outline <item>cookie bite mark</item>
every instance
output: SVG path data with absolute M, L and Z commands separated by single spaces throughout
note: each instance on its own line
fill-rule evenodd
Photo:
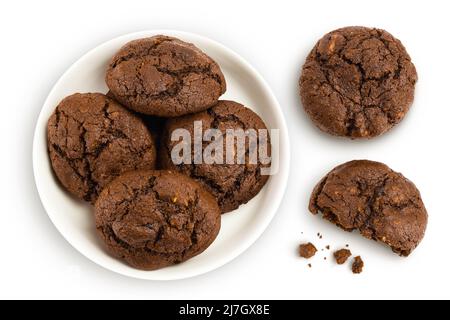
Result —
M 326 35 L 318 42 L 309 55 L 303 67 L 302 74 L 299 81 L 300 91 L 304 108 L 313 121 L 320 129 L 333 135 L 344 136 L 352 138 L 371 138 L 382 134 L 401 121 L 410 108 L 414 98 L 414 88 L 417 81 L 417 74 L 409 56 L 401 42 L 384 30 L 359 27 L 349 27 L 336 30 Z
M 126 171 L 140 169 L 154 169 L 156 160 L 156 147 L 152 136 L 140 118 L 123 107 L 113 100 L 100 93 L 78 93 L 67 97 L 61 101 L 48 121 L 47 132 L 48 149 L 53 169 L 62 185 L 76 197 L 94 203 L 102 189 L 117 176 Z
M 362 160 L 348 162 L 335 168 L 322 179 L 315 188 L 310 199 L 309 210 L 314 214 L 322 213 L 324 219 L 328 220 L 346 231 L 358 230 L 364 237 L 385 243 L 396 253 L 402 256 L 408 256 L 419 244 L 424 237 L 428 218 L 427 212 L 415 185 L 399 173 L 393 171 L 385 165 L 377 162 Z
M 160 35 L 132 41 L 123 46 L 110 62 L 106 76 L 106 83 L 117 100 L 132 110 L 150 115 L 165 117 L 179 116 L 204 110 L 216 103 L 218 99 L 226 90 L 226 83 L 223 75 L 217 63 L 195 46 L 175 38 Z
M 178 173 L 167 171 L 136 171 L 124 174 L 115 180 L 104 189 L 95 205 L 95 213 L 96 225 L 99 235 L 106 245 L 111 254 L 125 261 L 133 267 L 145 270 L 154 270 L 185 261 L 202 252 L 211 244 L 218 234 L 220 227 L 220 211 L 216 201 L 210 194 L 197 183 L 191 179 Z

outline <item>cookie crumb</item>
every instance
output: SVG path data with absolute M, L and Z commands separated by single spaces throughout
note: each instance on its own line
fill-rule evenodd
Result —
M 337 264 L 340 265 L 344 264 L 352 254 L 350 250 L 346 249 L 343 249 L 336 251 L 334 254 L 335 259 Z
M 306 243 L 308 244 L 304 244 L 300 245 L 299 249 L 299 253 L 301 257 L 308 259 L 313 257 L 316 254 L 317 250 L 315 246 L 311 243 Z
M 345 247 L 348 248 L 349 248 L 349 244 L 346 244 Z
M 330 250 L 330 245 L 327 245 L 325 248 L 328 250 Z
M 358 274 L 362 273 L 364 267 L 364 263 L 360 256 L 356 256 L 358 257 L 355 257 L 352 267 L 352 271 L 354 274 Z
M 311 268 L 312 268 L 312 264 L 308 264 L 308 267 Z

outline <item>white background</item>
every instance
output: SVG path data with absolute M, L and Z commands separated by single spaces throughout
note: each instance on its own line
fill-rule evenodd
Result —
M 2 113 L 1 126 L 2 147 L 1 156 L 0 289 L 0 298 L 142 298 L 151 299 L 200 298 L 244 299 L 381 298 L 450 298 L 449 210 L 449 125 L 450 23 L 448 1 L 311 1 L 303 4 L 298 1 L 116 1 L 42 1 L 4 1 L 0 6 L 0 80 Z M 208 274 L 182 281 L 154 282 L 131 279 L 107 271 L 89 261 L 72 248 L 54 228 L 42 207 L 34 183 L 31 161 L 32 139 L 37 116 L 50 89 L 63 72 L 84 53 L 105 41 L 123 34 L 143 30 L 163 28 L 194 32 L 221 42 L 241 55 L 257 69 L 271 86 L 281 105 L 287 120 L 292 146 L 292 165 L 288 190 L 278 214 L 264 234 L 249 250 L 229 264 Z M 402 40 L 416 65 L 420 78 L 413 107 L 402 123 L 389 133 L 370 141 L 350 141 L 327 136 L 313 126 L 302 111 L 297 92 L 297 82 L 302 63 L 315 42 L 326 32 L 347 25 L 375 26 L 386 29 Z M 425 239 L 416 251 L 407 259 L 396 256 L 383 246 L 342 231 L 319 218 L 309 214 L 307 208 L 309 193 L 318 179 L 337 164 L 360 157 L 382 161 L 414 181 L 421 191 L 430 216 L 429 225 Z M 355 254 L 361 254 L 366 262 L 365 272 L 358 276 L 352 275 L 348 266 L 335 266 L 328 252 L 321 252 L 312 261 L 312 270 L 295 252 L 301 241 L 313 241 L 320 249 L 329 244 L 335 249 L 348 243 Z M 324 234 L 322 241 L 316 236 L 317 232 Z

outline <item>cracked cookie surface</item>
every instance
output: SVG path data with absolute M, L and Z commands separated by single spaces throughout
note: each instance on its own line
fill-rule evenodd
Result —
M 111 253 L 115 256 L 125 261 L 133 267 L 145 270 L 154 270 L 182 262 L 204 251 L 215 240 L 220 228 L 220 210 L 215 199 L 199 184 L 190 178 L 179 173 L 167 171 L 145 171 L 128 172 L 115 180 L 104 189 L 95 205 L 95 218 L 97 231 Z
M 67 97 L 61 101 L 48 121 L 47 132 L 48 149 L 53 169 L 62 185 L 71 193 L 81 199 L 91 202 L 95 202 L 102 188 L 123 172 L 139 169 L 154 169 L 156 160 L 156 148 L 151 135 L 141 119 L 113 100 L 100 93 L 78 93 Z
M 365 160 L 356 160 L 338 166 L 329 173 L 317 184 L 310 198 L 309 210 L 314 214 L 322 213 L 324 218 L 347 231 L 358 230 L 364 237 L 385 243 L 396 253 L 402 256 L 407 256 L 417 247 L 424 236 L 427 224 L 428 216 L 419 192 L 413 183 L 399 173 L 395 172 L 385 165 L 381 163 Z
M 161 165 L 165 169 L 177 170 L 193 178 L 205 186 L 218 200 L 219 205 L 223 213 L 229 212 L 238 208 L 241 204 L 245 204 L 258 194 L 268 180 L 268 175 L 263 175 L 261 169 L 270 167 L 270 161 L 261 161 L 260 157 L 256 163 L 249 161 L 249 145 L 246 144 L 244 161 L 242 165 L 236 161 L 232 164 L 226 164 L 226 139 L 225 135 L 228 129 L 237 130 L 268 130 L 259 116 L 249 109 L 242 105 L 232 101 L 220 100 L 216 105 L 207 111 L 168 120 L 164 130 L 162 144 L 159 152 Z M 224 135 L 223 142 L 223 164 L 213 163 L 209 164 L 204 161 L 200 164 L 190 163 L 174 164 L 171 157 L 173 148 L 180 144 L 179 140 L 171 141 L 172 133 L 178 129 L 185 129 L 190 133 L 192 154 L 202 156 L 208 143 L 204 144 L 200 152 L 196 152 L 194 145 L 194 125 L 196 121 L 201 121 L 204 134 L 209 129 L 218 129 Z M 258 145 L 266 145 L 268 157 L 271 153 L 270 137 L 267 131 L 267 141 L 258 138 Z
M 370 138 L 383 134 L 401 121 L 410 108 L 414 98 L 414 90 L 417 79 L 416 70 L 409 56 L 401 42 L 384 30 L 361 27 L 346 27 L 327 34 L 317 43 L 307 58 L 303 68 L 299 83 L 300 93 L 305 110 L 315 124 L 322 130 L 333 135 L 349 137 L 353 139 L 360 138 Z
M 106 82 L 115 98 L 121 103 L 131 109 L 145 114 L 163 117 L 170 117 L 179 116 L 205 110 L 216 103 L 218 99 L 226 90 L 226 83 L 223 75 L 217 63 L 195 46 L 172 37 L 160 35 L 152 37 L 135 40 L 124 45 L 112 59 L 107 70 Z

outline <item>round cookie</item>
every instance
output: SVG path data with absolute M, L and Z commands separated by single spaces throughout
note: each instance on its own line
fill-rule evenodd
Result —
M 48 121 L 47 134 L 48 148 L 52 166 L 59 180 L 68 191 L 77 197 L 91 202 L 95 201 L 103 187 L 119 175 L 127 171 L 139 169 L 154 169 L 156 160 L 156 148 L 151 135 L 141 119 L 113 100 L 100 93 L 76 93 L 62 100 Z
M 383 134 L 401 121 L 410 108 L 414 98 L 414 91 L 417 80 L 416 70 L 409 56 L 401 42 L 384 30 L 361 27 L 346 27 L 327 34 L 317 43 L 307 58 L 303 68 L 299 83 L 301 96 L 304 108 L 314 123 L 322 130 L 333 135 L 355 138 L 370 138 Z
M 382 163 L 364 160 L 357 160 L 348 162 L 335 168 L 318 183 L 311 196 L 309 210 L 314 214 L 322 213 L 324 218 L 347 231 L 359 230 L 364 237 L 385 243 L 391 247 L 394 252 L 402 256 L 408 256 L 418 245 L 424 236 L 427 224 L 428 216 L 419 192 L 413 183 L 399 173 L 395 172 Z
M 153 37 L 134 40 L 124 45 L 112 59 L 106 72 L 106 82 L 115 98 L 121 103 L 131 109 L 145 114 L 163 117 L 174 117 L 205 110 L 216 103 L 218 99 L 226 90 L 226 83 L 223 75 L 217 63 L 195 46 L 172 37 L 159 35 Z
M 226 129 L 243 130 L 266 130 L 267 136 L 267 155 L 270 156 L 271 149 L 270 138 L 266 126 L 259 116 L 241 104 L 231 101 L 221 100 L 213 107 L 207 111 L 167 120 L 159 153 L 161 167 L 166 169 L 177 170 L 195 179 L 205 186 L 218 200 L 219 205 L 223 213 L 237 209 L 240 205 L 246 203 L 258 194 L 268 180 L 268 174 L 262 174 L 262 169 L 270 169 L 270 162 L 263 164 L 260 157 L 257 161 L 249 161 L 248 156 L 242 165 L 235 160 L 232 164 L 226 164 Z M 209 129 L 218 129 L 224 135 L 223 140 L 224 145 L 222 158 L 223 164 L 214 163 L 208 164 L 206 160 L 199 164 L 189 163 L 174 164 L 171 157 L 172 151 L 179 144 L 179 140 L 172 141 L 172 135 L 176 129 L 184 129 L 188 131 L 191 137 L 190 148 L 195 156 L 197 155 L 194 144 L 194 123 L 201 121 L 204 133 Z M 245 145 L 246 156 L 249 154 L 249 144 Z M 207 145 L 203 145 L 200 151 L 204 154 Z M 258 137 L 258 145 L 262 145 L 264 141 Z M 234 148 L 237 145 L 235 139 Z
M 219 208 L 214 197 L 192 179 L 179 173 L 167 171 L 148 171 L 144 170 L 127 173 L 117 178 L 102 191 L 95 205 L 95 218 L 97 231 L 111 254 L 125 261 L 133 267 L 145 270 L 154 270 L 185 261 L 204 251 L 214 240 L 219 232 L 221 221 Z

